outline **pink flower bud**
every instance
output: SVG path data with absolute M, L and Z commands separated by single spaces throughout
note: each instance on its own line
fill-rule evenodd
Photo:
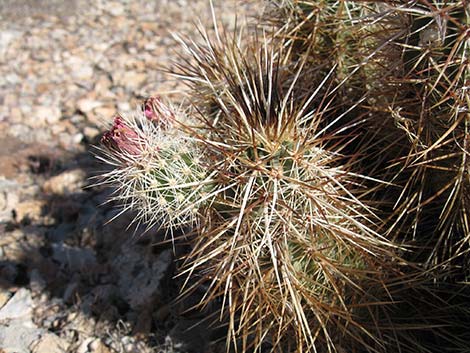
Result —
M 118 152 L 122 152 L 127 153 L 133 155 L 139 155 L 142 151 L 142 144 L 140 143 L 140 139 L 138 135 L 132 128 L 125 124 L 123 120 L 120 116 L 116 116 L 112 127 L 109 131 L 105 132 L 100 142 L 105 145 L 109 149 Z
M 150 97 L 144 101 L 142 107 L 145 117 L 163 129 L 168 128 L 172 125 L 175 119 L 174 113 L 165 105 L 163 103 L 159 97 Z

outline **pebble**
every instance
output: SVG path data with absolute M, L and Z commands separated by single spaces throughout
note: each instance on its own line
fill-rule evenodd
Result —
M 132 110 L 131 105 L 130 106 L 129 102 L 119 102 L 117 106 L 117 109 L 122 113 L 128 112 Z
M 68 223 L 63 222 L 49 231 L 48 230 L 47 236 L 48 240 L 49 240 L 54 243 L 62 242 L 71 236 L 75 230 L 75 228 L 74 224 Z
M 147 252 L 145 248 L 141 249 L 137 246 L 129 247 L 126 243 L 126 249 L 123 255 L 115 260 L 113 266 L 120 276 L 119 285 L 119 290 L 122 296 L 133 309 L 139 309 L 146 306 L 151 306 L 161 293 L 161 282 L 165 275 L 172 261 L 172 254 L 171 250 L 165 250 L 156 256 Z
M 64 353 L 68 351 L 69 344 L 64 340 L 55 334 L 51 333 L 46 333 L 39 339 L 31 345 L 31 353 Z
M 97 263 L 96 255 L 93 250 L 88 248 L 74 247 L 61 243 L 52 243 L 52 258 L 63 266 L 67 266 L 71 272 L 91 270 Z
M 117 109 L 113 106 L 103 106 L 105 107 L 100 107 L 93 110 L 93 114 L 91 114 L 87 115 L 88 120 L 96 125 L 101 126 L 103 125 L 103 122 L 108 121 L 112 121 L 113 116 L 117 114 Z
M 72 56 L 67 59 L 65 63 L 68 68 L 71 75 L 74 79 L 79 80 L 87 80 L 92 78 L 93 74 L 93 67 L 83 58 L 79 56 Z
M 38 340 L 38 339 L 44 331 L 40 329 L 30 321 L 15 320 L 9 322 L 6 324 L 0 324 L 0 352 L 5 353 L 31 353 L 30 348 L 34 342 Z
M 32 301 L 31 292 L 24 288 L 20 288 L 0 310 L 0 321 L 8 319 L 11 320 L 16 319 L 27 320 L 31 318 L 32 310 Z
M 30 280 L 30 287 L 33 294 L 41 293 L 42 292 L 47 288 L 47 284 L 45 280 L 38 269 L 36 268 L 35 268 L 30 271 L 30 276 L 29 274 Z
M 86 114 L 87 113 L 91 112 L 94 109 L 103 105 L 103 102 L 91 99 L 85 98 L 78 100 L 77 103 L 77 107 L 81 112 Z
M 90 337 L 88 338 L 87 338 L 83 341 L 81 343 L 78 347 L 76 351 L 76 353 L 89 353 L 89 344 L 94 341 L 94 337 Z
M 58 106 L 35 106 L 32 112 L 28 119 L 30 126 L 37 127 L 56 123 L 60 120 L 61 116 L 61 112 Z
M 47 207 L 47 203 L 43 200 L 39 200 L 35 199 L 36 200 L 29 200 L 18 203 L 15 207 L 16 221 L 21 222 L 26 220 L 29 221 L 36 221 L 40 220 L 43 214 Z
M 87 126 L 83 129 L 83 134 L 85 138 L 89 141 L 91 141 L 101 134 L 101 131 L 98 129 L 93 127 Z
M 82 142 L 84 138 L 84 134 L 80 133 L 77 133 L 73 135 L 72 140 L 73 144 L 77 145 L 81 143 Z
M 124 6 L 121 3 L 112 1 L 113 2 L 108 2 L 107 11 L 113 16 L 120 16 L 124 14 L 125 10 Z
M 119 71 L 113 76 L 113 80 L 118 84 L 126 88 L 127 90 L 132 91 L 137 89 L 142 86 L 147 79 L 148 75 L 144 73 L 133 71 L 125 71 L 123 72 Z
M 71 169 L 73 170 L 68 170 L 50 178 L 44 183 L 43 188 L 46 193 L 54 194 L 59 195 L 69 195 L 75 193 L 81 193 L 84 185 L 85 184 L 86 174 L 82 169 Z
M 90 353 L 110 353 L 110 351 L 108 347 L 98 338 L 97 338 L 91 342 L 88 346 Z

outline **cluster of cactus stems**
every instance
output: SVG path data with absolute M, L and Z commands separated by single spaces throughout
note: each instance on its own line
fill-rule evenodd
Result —
M 103 135 L 103 160 L 115 167 L 102 178 L 115 187 L 115 199 L 121 201 L 123 209 L 137 212 L 136 221 L 158 226 L 172 234 L 178 228 L 191 246 L 179 273 L 188 277 L 187 293 L 200 284 L 208 289 L 200 304 L 201 308 L 221 297 L 220 321 L 227 324 L 227 349 L 242 352 L 440 352 L 443 345 L 456 352 L 469 351 L 464 320 L 458 321 L 456 313 L 469 319 L 466 283 L 470 237 L 470 125 L 470 5 L 465 1 L 416 0 L 412 1 L 281 0 L 270 2 L 256 29 L 247 33 L 239 28 L 232 34 L 216 29 L 212 37 L 202 30 L 202 41 L 177 38 L 189 55 L 178 60 L 176 74 L 189 85 L 192 107 L 181 112 L 157 97 L 148 98 L 134 116 L 116 117 L 110 130 Z

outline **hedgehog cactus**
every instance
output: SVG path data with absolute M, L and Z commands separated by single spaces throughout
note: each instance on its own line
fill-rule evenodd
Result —
M 212 280 L 209 287 L 208 298 L 224 295 L 227 306 L 231 334 L 234 340 L 243 337 L 242 351 L 246 351 L 252 336 L 256 352 L 266 340 L 272 345 L 272 349 L 283 350 L 287 334 L 296 337 L 298 350 L 313 351 L 321 345 L 335 347 L 335 335 L 361 340 L 359 330 L 368 332 L 355 307 L 377 301 L 363 286 L 374 286 L 378 291 L 389 273 L 384 268 L 392 267 L 395 247 L 372 230 L 374 213 L 361 198 L 361 176 L 351 170 L 354 162 L 341 154 L 348 140 L 338 139 L 321 127 L 321 117 L 328 112 L 320 106 L 318 111 L 307 110 L 305 106 L 293 107 L 295 81 L 288 85 L 278 81 L 275 72 L 280 74 L 274 58 L 266 56 L 266 48 L 250 49 L 253 56 L 241 52 L 242 48 L 216 47 L 209 43 L 210 48 L 236 58 L 229 67 L 214 61 L 192 67 L 202 71 L 186 78 L 209 91 L 214 81 L 203 81 L 203 77 L 224 77 L 227 81 L 222 92 L 217 91 L 217 85 L 207 101 L 207 113 L 212 112 L 214 118 L 207 120 L 206 114 L 200 119 L 208 133 L 200 141 L 221 160 L 215 168 L 220 183 L 215 189 L 219 202 L 225 204 L 224 212 L 215 211 L 201 230 L 187 261 L 187 271 L 204 270 Z M 206 67 L 210 67 L 211 73 L 204 72 Z
M 341 127 L 349 134 L 343 136 L 322 120 L 341 120 L 343 114 L 324 102 L 319 92 L 329 90 L 321 86 L 309 95 L 297 89 L 297 80 L 303 72 L 291 74 L 278 64 L 283 58 L 268 49 L 267 43 L 254 42 L 248 49 L 232 41 L 208 43 L 190 49 L 197 64 L 182 67 L 182 76 L 195 85 L 201 115 L 193 114 L 193 124 L 185 123 L 157 100 L 147 101 L 139 118 L 127 119 L 127 125 L 119 118 L 103 140 L 113 159 L 122 165 L 106 176 L 111 183 L 119 182 L 118 197 L 139 211 L 144 221 L 160 224 L 167 229 L 185 225 L 193 226 L 195 235 L 182 274 L 205 273 L 200 282 L 208 284 L 208 292 L 201 305 L 218 296 L 225 298 L 222 313 L 228 314 L 229 332 L 235 347 L 261 349 L 262 344 L 270 341 L 273 350 L 285 349 L 293 337 L 298 351 L 317 351 L 322 345 L 333 351 L 340 341 L 357 341 L 363 345 L 380 346 L 378 328 L 367 307 L 374 307 L 387 290 L 387 281 L 399 273 L 398 247 L 374 231 L 375 223 L 380 223 L 368 205 L 362 185 L 365 179 L 356 169 L 356 158 L 342 153 L 354 139 L 354 125 Z M 202 55 L 212 51 L 212 58 Z M 227 60 L 220 61 L 222 52 Z
M 110 130 L 103 135 L 102 143 L 105 148 L 102 159 L 116 168 L 103 175 L 103 182 L 117 187 L 114 199 L 120 201 L 124 206 L 124 210 L 135 210 L 138 214 L 136 221 L 143 221 L 150 226 L 164 224 L 167 231 L 172 232 L 176 229 L 194 225 L 198 220 L 197 214 L 198 208 L 205 204 L 210 183 L 205 166 L 200 157 L 201 152 L 194 141 L 175 127 L 177 122 L 173 109 L 163 104 L 159 98 L 153 96 L 143 104 L 143 109 L 133 116 L 123 117 L 119 116 L 114 119 L 114 123 Z
M 411 176 L 405 185 L 403 197 L 407 212 L 414 215 L 413 226 L 417 238 L 421 236 L 423 248 L 432 248 L 425 260 L 428 264 L 434 266 L 447 261 L 469 250 L 470 232 L 468 194 L 470 184 L 468 176 L 469 170 L 468 154 L 470 137 L 468 128 L 469 118 L 469 101 L 468 86 L 470 82 L 469 47 L 469 39 L 470 9 L 467 1 L 418 1 L 406 8 L 393 9 L 406 19 L 409 24 L 406 35 L 402 40 L 404 51 L 404 74 L 394 78 L 400 85 L 401 93 L 394 104 L 394 110 L 399 111 L 403 123 L 401 127 L 408 137 L 407 154 L 403 159 L 403 168 L 410 172 Z
M 104 181 L 117 186 L 115 198 L 139 213 L 136 220 L 158 225 L 171 233 L 176 228 L 189 229 L 188 238 L 191 246 L 180 272 L 208 289 L 199 306 L 204 307 L 213 299 L 222 298 L 220 318 L 228 323 L 228 342 L 235 350 L 263 352 L 267 344 L 271 352 L 342 352 L 347 344 L 351 351 L 385 352 L 399 350 L 420 351 L 421 347 L 393 316 L 400 300 L 417 311 L 405 292 L 427 293 L 427 271 L 405 260 L 436 264 L 468 249 L 468 192 L 470 188 L 468 154 L 468 25 L 468 8 L 461 2 L 438 3 L 423 0 L 404 3 L 389 1 L 290 1 L 279 1 L 268 22 L 280 24 L 270 35 L 260 29 L 251 41 L 240 41 L 244 36 L 216 32 L 214 41 L 203 31 L 204 43 L 178 39 L 191 58 L 179 61 L 177 74 L 189 84 L 193 108 L 182 114 L 155 97 L 145 100 L 141 111 L 133 117 L 118 117 L 103 138 L 106 161 L 116 168 L 104 176 Z M 438 221 L 421 217 L 425 208 L 440 216 Z M 435 327 L 425 314 L 422 328 Z M 401 337 L 406 341 L 417 347 L 404 347 Z M 429 313 L 441 309 L 429 304 Z
M 356 145 L 356 151 L 365 156 L 365 174 L 394 185 L 378 192 L 377 197 L 393 206 L 380 216 L 391 220 L 386 233 L 414 241 L 422 250 L 416 258 L 431 267 L 447 261 L 468 251 L 470 229 L 468 221 L 468 135 L 469 29 L 469 5 L 467 1 L 310 1 L 284 0 L 277 2 L 273 11 L 268 14 L 268 21 L 276 25 L 275 34 L 292 53 L 292 62 L 306 62 L 313 70 L 317 67 L 333 68 L 332 78 L 337 96 L 336 105 L 350 106 L 361 99 L 358 112 L 364 117 L 363 131 L 364 139 Z M 312 79 L 312 85 L 317 85 L 319 81 Z

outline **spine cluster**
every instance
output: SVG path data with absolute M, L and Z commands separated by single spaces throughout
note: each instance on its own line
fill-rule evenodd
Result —
M 191 230 L 187 239 L 191 248 L 180 271 L 208 289 L 200 307 L 215 299 L 222 298 L 219 319 L 226 323 L 228 348 L 243 352 L 297 352 L 437 352 L 444 345 L 459 353 L 469 349 L 464 321 L 469 318 L 466 278 L 468 274 L 470 175 L 469 151 L 470 9 L 466 1 L 376 1 L 284 0 L 271 2 L 252 34 L 217 32 L 212 37 L 202 29 L 203 41 L 177 38 L 189 55 L 177 62 L 177 75 L 189 84 L 192 106 L 185 113 L 176 110 L 157 97 L 148 98 L 134 117 L 116 117 L 112 126 L 103 136 L 103 159 L 114 167 L 102 179 L 116 188 L 115 198 L 138 215 L 136 221 L 156 225 L 172 233 L 176 228 Z M 456 319 L 456 311 L 465 320 Z

